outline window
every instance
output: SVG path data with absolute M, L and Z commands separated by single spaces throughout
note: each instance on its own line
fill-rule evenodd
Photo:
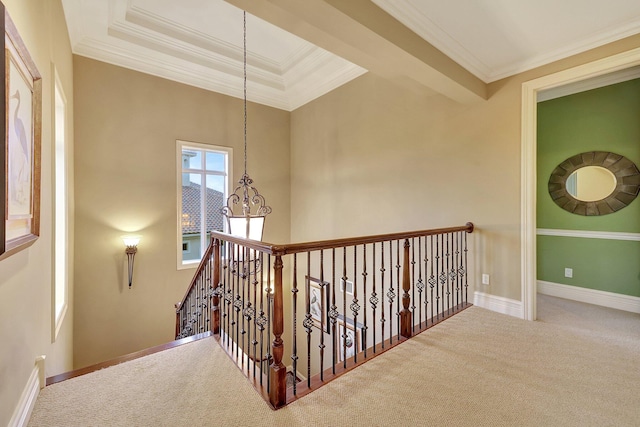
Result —
M 54 119 L 55 132 L 54 153 L 54 249 L 53 276 L 53 303 L 52 342 L 56 339 L 67 310 L 68 302 L 68 186 L 67 159 L 66 126 L 66 114 L 67 102 L 56 72 L 54 91 L 55 102 Z
M 227 200 L 232 150 L 231 148 L 215 146 L 182 141 L 177 141 L 178 174 L 177 180 L 178 208 L 178 269 L 196 265 L 200 260 L 208 244 L 211 230 L 222 231 L 226 228 L 221 210 Z

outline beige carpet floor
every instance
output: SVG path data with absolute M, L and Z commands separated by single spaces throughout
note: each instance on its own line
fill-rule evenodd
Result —
M 50 386 L 42 390 L 31 418 L 31 426 L 331 426 L 640 426 L 640 353 L 637 346 L 639 336 L 613 341 L 598 334 L 584 334 L 560 327 L 548 321 L 528 322 L 472 307 L 413 339 L 404 343 L 281 410 L 272 412 L 213 339 L 206 339 Z M 640 322 L 640 316 L 632 315 L 630 323 Z

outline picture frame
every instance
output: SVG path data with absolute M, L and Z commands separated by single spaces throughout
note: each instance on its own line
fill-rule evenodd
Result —
M 2 126 L 4 141 L 2 152 L 2 162 L 4 169 L 1 196 L 4 205 L 0 211 L 0 218 L 2 222 L 0 237 L 0 260 L 31 246 L 38 239 L 40 230 L 41 145 L 42 119 L 42 78 L 21 37 L 2 3 L 1 6 L 0 17 L 5 36 L 2 42 L 4 55 L 1 72 L 5 83 L 1 90 L 4 101 L 4 118 Z
M 319 329 L 328 333 L 328 327 L 327 316 L 329 304 L 329 293 L 327 289 L 329 282 L 322 282 L 317 278 L 306 276 L 308 286 L 309 304 L 309 310 L 315 326 Z
M 345 317 L 340 314 L 336 320 L 336 332 L 337 336 L 335 342 L 338 347 L 338 360 L 342 363 L 345 359 L 345 350 L 344 339 L 346 339 L 346 359 L 353 357 L 363 349 L 363 344 L 362 325 L 355 326 L 353 320 L 347 318 L 345 323 Z M 342 337 L 346 334 L 345 338 Z

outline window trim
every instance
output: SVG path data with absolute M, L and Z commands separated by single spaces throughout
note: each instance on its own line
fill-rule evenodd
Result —
M 180 270 L 197 268 L 201 259 L 183 262 L 182 239 L 182 175 L 183 171 L 182 164 L 182 152 L 184 148 L 192 148 L 198 150 L 203 150 L 222 153 L 226 154 L 226 162 L 225 167 L 226 171 L 225 180 L 225 192 L 223 200 L 230 194 L 231 178 L 233 175 L 233 148 L 229 147 L 183 140 L 176 140 L 176 199 L 177 203 L 176 220 L 176 253 L 177 269 Z M 201 253 L 202 254 L 208 243 L 205 243 Z M 228 225 L 223 222 L 225 231 Z

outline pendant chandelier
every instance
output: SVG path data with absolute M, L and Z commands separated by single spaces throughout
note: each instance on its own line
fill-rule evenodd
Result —
M 244 172 L 234 191 L 227 199 L 226 205 L 220 210 L 227 219 L 228 231 L 231 235 L 259 241 L 262 239 L 263 230 L 266 216 L 272 211 L 271 207 L 265 205 L 265 199 L 253 185 L 253 181 L 247 173 L 247 51 L 246 28 L 246 11 L 243 11 L 243 40 L 244 44 L 243 49 L 243 84 L 244 94 L 243 98 L 244 114 Z M 238 211 L 241 206 L 241 212 Z

